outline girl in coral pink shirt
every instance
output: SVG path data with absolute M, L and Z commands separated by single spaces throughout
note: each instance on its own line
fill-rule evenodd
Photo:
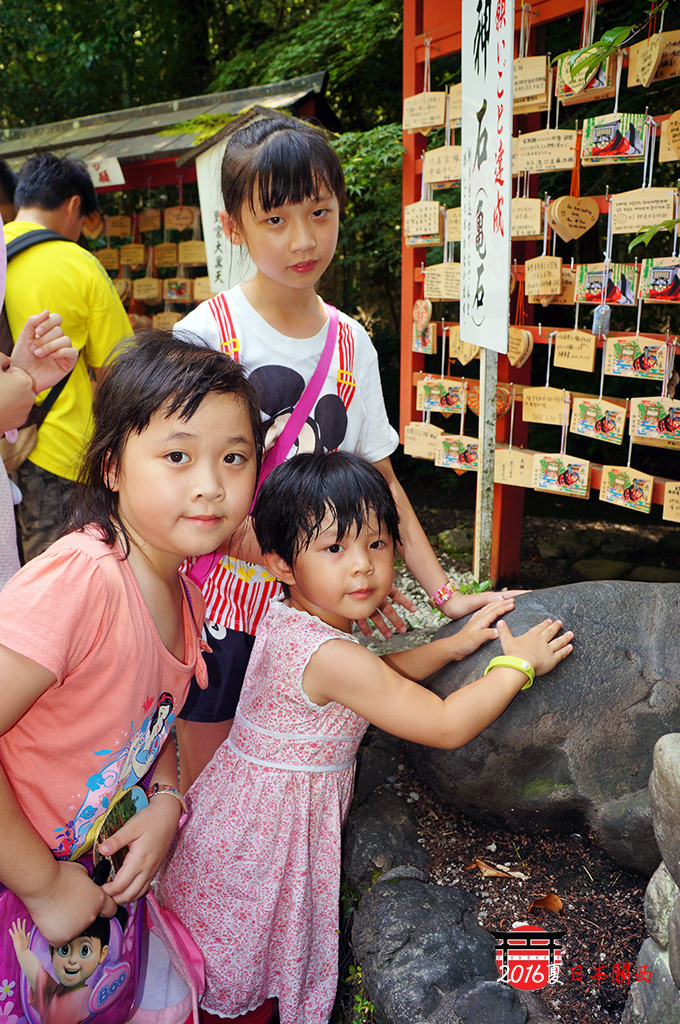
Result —
M 14 981 L 13 997 L 19 997 L 21 976 L 3 908 L 10 898 L 15 901 L 12 920 L 32 921 L 52 948 L 70 944 L 72 937 L 85 935 L 97 916 L 113 918 L 119 906 L 134 904 L 146 891 L 173 838 L 184 806 L 178 788 L 175 748 L 169 732 L 196 669 L 201 680 L 200 632 L 205 612 L 200 592 L 178 574 L 183 559 L 219 549 L 246 517 L 252 500 L 260 457 L 259 414 L 253 391 L 240 367 L 220 353 L 154 331 L 127 346 L 108 368 L 96 397 L 94 433 L 86 454 L 69 533 L 18 572 L 0 594 L 0 877 L 0 975 Z M 105 812 L 122 792 L 137 784 L 149 788 L 149 802 L 99 847 L 105 858 L 121 851 L 122 863 L 114 877 L 98 886 L 77 861 L 89 853 Z M 96 1019 L 104 1024 L 126 1020 L 129 1009 Z

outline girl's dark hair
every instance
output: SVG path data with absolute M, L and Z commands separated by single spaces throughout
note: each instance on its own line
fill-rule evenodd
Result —
M 81 530 L 91 525 L 99 526 L 107 544 L 112 546 L 119 539 L 127 556 L 131 542 L 118 515 L 118 493 L 109 488 L 108 473 L 117 469 L 131 433 L 140 434 L 147 428 L 154 413 L 161 411 L 167 416 L 177 414 L 184 421 L 189 421 L 209 394 L 227 394 L 242 402 L 249 415 L 254 437 L 258 471 L 261 463 L 262 445 L 259 404 L 256 395 L 241 366 L 222 353 L 208 347 L 198 338 L 186 332 L 179 337 L 163 330 L 142 330 L 117 347 L 105 365 L 93 405 L 93 433 L 84 455 L 79 478 L 71 504 L 72 510 L 66 530 Z
M 242 228 L 241 211 L 246 202 L 253 211 L 257 197 L 263 210 L 267 211 L 289 203 L 296 204 L 317 196 L 323 185 L 337 200 L 342 214 L 346 200 L 345 182 L 340 160 L 321 130 L 290 116 L 274 113 L 269 117 L 253 118 L 253 114 L 246 114 L 231 123 L 226 132 L 227 143 L 222 163 L 221 184 L 224 208 L 238 226 Z
M 330 513 L 337 527 L 338 542 L 353 528 L 358 535 L 372 513 L 376 515 L 381 532 L 385 531 L 396 544 L 400 543 L 399 518 L 394 498 L 386 480 L 373 464 L 358 456 L 342 452 L 297 455 L 278 466 L 263 482 L 253 509 L 253 525 L 262 553 L 277 553 L 292 569 L 300 551 L 305 550 L 319 533 L 326 515 Z

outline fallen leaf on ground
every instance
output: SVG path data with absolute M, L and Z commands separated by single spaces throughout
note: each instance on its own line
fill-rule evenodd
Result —
M 529 876 L 520 871 L 512 870 L 504 868 L 499 865 L 490 864 L 484 861 L 479 858 L 475 858 L 474 865 L 468 866 L 471 868 L 478 867 L 483 877 L 494 877 L 517 878 L 523 880 L 527 880 Z
M 558 913 L 563 909 L 563 901 L 554 893 L 552 892 L 546 895 L 537 898 L 529 905 L 528 913 L 535 909 L 546 909 Z

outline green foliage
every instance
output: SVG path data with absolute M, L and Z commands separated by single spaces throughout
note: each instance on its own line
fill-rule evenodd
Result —
M 164 0 L 163 4 L 134 0 L 68 0 L 43 0 L 38 4 L 25 0 L 1 0 L 2 45 L 0 49 L 0 74 L 3 80 L 0 101 L 0 125 L 9 127 L 42 123 L 164 100 L 203 91 L 208 63 L 208 29 L 205 11 L 211 4 L 206 0 L 193 5 L 190 19 L 181 0 Z
M 343 980 L 354 989 L 352 1024 L 370 1024 L 373 1020 L 374 1006 L 366 996 L 363 989 L 362 969 L 361 966 L 350 965 L 347 977 Z
M 623 26 L 612 27 L 604 32 L 599 40 L 588 47 L 560 54 L 555 60 L 568 56 L 571 69 L 575 75 L 584 70 L 588 76 L 594 74 L 599 66 L 622 47 L 630 44 L 635 41 L 635 37 L 649 24 L 655 16 L 667 7 L 669 0 L 652 0 L 652 6 L 647 12 L 647 17 L 642 23 Z
M 490 579 L 483 582 L 473 581 L 473 583 L 461 585 L 459 588 L 460 593 L 463 594 L 481 593 L 490 589 L 492 585 Z
M 216 134 L 231 121 L 235 119 L 238 115 L 221 114 L 215 115 L 203 114 L 177 124 L 157 134 L 170 136 L 188 133 L 196 133 L 195 145 L 199 145 Z
M 214 83 L 215 90 L 228 90 L 273 82 L 327 69 L 330 73 L 329 102 L 347 128 L 358 129 L 396 119 L 401 108 L 401 32 L 402 6 L 400 0 L 320 0 L 316 8 L 281 32 L 252 35 L 250 43 L 242 41 L 235 53 L 220 64 Z
M 376 288 L 383 292 L 387 302 L 377 318 L 373 309 L 373 328 L 377 328 L 377 320 L 389 320 L 396 330 L 398 322 L 397 313 L 401 250 L 401 165 L 403 152 L 400 124 L 381 125 L 366 132 L 346 132 L 332 141 L 342 163 L 346 179 L 348 199 L 347 210 L 342 224 L 336 260 L 336 273 L 340 274 L 343 307 L 371 309 L 374 305 Z
M 628 251 L 631 252 L 633 248 L 640 244 L 647 245 L 660 231 L 674 231 L 676 226 L 680 223 L 680 218 L 665 220 L 655 225 L 647 227 L 632 239 L 628 247 Z
M 361 901 L 360 893 L 352 889 L 344 877 L 341 883 L 340 897 L 341 909 L 343 920 L 348 920 L 359 906 Z

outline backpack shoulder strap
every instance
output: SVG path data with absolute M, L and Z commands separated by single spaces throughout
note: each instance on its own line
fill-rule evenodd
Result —
M 18 254 L 39 243 L 54 240 L 71 241 L 58 233 L 48 229 L 35 229 L 24 233 L 16 238 L 12 239 L 6 246 L 6 258 L 7 264 Z M 14 342 L 8 324 L 3 298 L 0 296 L 0 346 L 0 352 L 11 356 Z
M 37 244 L 49 241 L 73 241 L 66 238 L 62 235 L 49 229 L 38 229 L 25 232 L 12 240 L 6 245 L 7 260 L 8 262 L 17 255 Z

